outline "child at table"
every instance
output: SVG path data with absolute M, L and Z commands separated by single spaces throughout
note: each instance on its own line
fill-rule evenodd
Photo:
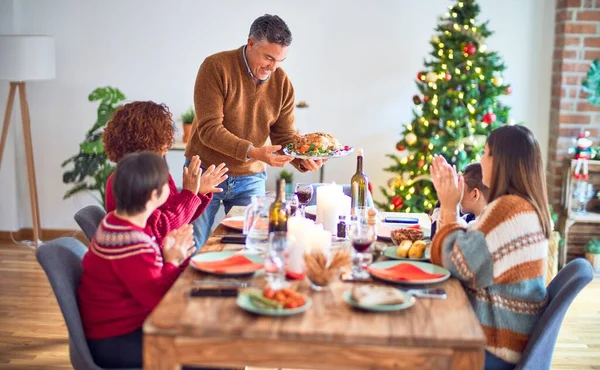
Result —
M 78 303 L 84 331 L 94 362 L 102 368 L 142 368 L 142 324 L 181 273 L 180 265 L 194 252 L 193 231 L 192 225 L 186 225 L 167 233 L 161 249 L 146 228 L 148 220 L 156 209 L 165 203 L 169 196 L 169 173 L 167 165 L 162 157 L 152 152 L 128 153 L 117 165 L 113 181 L 116 210 L 108 213 L 101 223 L 82 262 L 83 271 L 78 289 Z
M 489 189 L 482 181 L 482 172 L 480 163 L 473 163 L 466 166 L 463 171 L 463 176 L 465 183 L 462 200 L 460 204 L 460 213 L 461 223 L 464 219 L 464 224 L 467 225 L 474 221 L 480 216 L 487 205 L 487 198 Z M 439 225 L 439 218 L 440 202 L 438 202 L 432 213 L 431 240 L 433 238 Z
M 172 115 L 167 106 L 149 101 L 136 101 L 124 105 L 116 110 L 110 119 L 103 134 L 103 142 L 107 158 L 117 163 L 128 153 L 151 151 L 164 157 L 173 143 L 174 131 Z M 226 174 L 228 170 L 223 162 L 218 166 L 211 165 L 202 173 L 200 159 L 196 156 L 191 159 L 190 165 L 183 170 L 183 190 L 179 192 L 172 177 L 168 175 L 169 196 L 164 204 L 155 210 L 150 216 L 147 222 L 148 232 L 156 237 L 156 241 L 160 246 L 163 239 L 170 231 L 195 220 L 202 214 L 212 199 L 212 193 L 223 191 L 216 186 L 228 178 Z M 114 176 L 112 175 L 107 179 L 105 196 L 106 212 L 115 211 L 115 199 L 112 188 Z

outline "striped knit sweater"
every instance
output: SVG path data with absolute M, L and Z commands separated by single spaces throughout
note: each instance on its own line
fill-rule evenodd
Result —
M 447 268 L 453 276 L 461 281 L 487 338 L 486 350 L 507 362 L 515 364 L 519 362 L 531 334 L 547 304 L 547 297 L 544 278 L 545 274 L 548 242 L 534 208 L 527 200 L 515 195 L 507 195 L 499 198 L 488 205 L 482 215 L 468 230 L 457 224 L 444 225 L 437 233 L 433 241 L 431 251 L 431 259 L 433 263 Z
M 78 302 L 86 339 L 104 339 L 130 333 L 141 328 L 144 321 L 163 297 L 181 273 L 181 269 L 170 263 L 164 263 L 161 250 L 152 237 L 144 229 L 115 216 L 111 211 L 102 221 L 82 261 L 83 271 L 78 291 Z

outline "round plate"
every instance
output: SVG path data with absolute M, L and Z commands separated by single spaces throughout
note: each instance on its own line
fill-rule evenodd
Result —
M 370 269 L 368 270 L 371 276 L 380 280 L 396 284 L 415 285 L 433 284 L 445 281 L 450 277 L 450 272 L 445 268 L 425 262 L 402 260 L 404 261 L 386 261 L 376 262 L 370 265 L 369 268 L 382 269 L 386 269 L 401 264 L 411 264 L 419 268 L 428 273 L 435 274 L 443 274 L 445 275 L 437 279 L 415 280 L 399 280 L 391 279 L 379 276 Z
M 212 252 L 200 253 L 192 257 L 190 264 L 194 269 L 209 274 L 221 276 L 244 276 L 251 275 L 263 268 L 262 265 L 259 269 L 255 266 L 247 266 L 250 268 L 245 271 L 240 271 L 233 273 L 224 272 L 218 273 L 212 270 L 204 269 L 200 266 L 198 266 L 193 262 L 209 262 L 223 260 L 236 254 L 240 254 L 239 252 L 231 251 L 223 251 L 219 252 Z M 264 258 L 258 254 L 244 254 L 243 255 L 253 262 L 259 264 L 264 264 Z
M 430 258 L 430 251 L 429 244 L 425 250 L 424 255 L 422 258 L 415 259 L 406 257 L 407 258 L 401 257 L 400 258 L 397 254 L 397 246 L 392 246 L 388 247 L 385 249 L 383 254 L 387 257 L 392 259 L 401 260 L 422 261 L 428 261 Z
M 240 231 L 243 231 L 245 217 L 243 216 L 232 216 L 234 217 L 229 217 L 222 220 L 220 223 L 229 228 Z
M 350 147 L 348 150 L 342 150 L 336 151 L 332 154 L 310 155 L 305 155 L 299 154 L 293 151 L 290 151 L 286 146 L 283 150 L 284 154 L 295 158 L 304 159 L 328 159 L 346 156 L 354 151 L 354 147 Z
M 352 293 L 349 289 L 343 293 L 343 298 L 345 302 L 354 307 L 364 310 L 376 312 L 389 312 L 403 310 L 409 308 L 415 304 L 416 300 L 412 295 L 404 292 L 400 292 L 404 295 L 405 302 L 401 304 L 391 305 L 362 305 L 360 304 L 352 298 Z
M 411 225 L 403 224 L 397 224 L 383 223 L 377 226 L 377 235 L 378 239 L 386 241 L 391 241 L 391 232 L 394 230 L 404 228 Z M 424 237 L 429 237 L 431 234 L 431 230 L 427 228 L 421 227 Z
M 312 304 L 312 300 L 308 296 L 304 296 L 306 301 L 306 302 L 303 306 L 292 309 L 270 309 L 257 306 L 251 301 L 247 292 L 240 292 L 238 296 L 236 301 L 238 306 L 245 310 L 259 315 L 270 316 L 289 316 L 298 314 L 302 313 L 306 311 L 310 308 Z

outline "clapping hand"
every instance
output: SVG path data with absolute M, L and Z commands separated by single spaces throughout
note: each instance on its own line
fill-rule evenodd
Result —
M 203 174 L 202 173 L 199 190 L 199 193 L 205 195 L 209 193 L 215 193 L 222 192 L 224 189 L 216 187 L 228 178 L 227 172 L 229 168 L 225 167 L 225 163 L 222 163 L 217 166 L 213 165 L 209 166 Z
M 163 242 L 163 246 L 162 250 L 165 263 L 171 263 L 176 266 L 180 266 L 187 258 L 193 254 L 196 249 L 193 237 L 193 226 L 188 224 L 170 232 L 165 238 Z
M 462 175 L 457 174 L 455 167 L 449 165 L 443 156 L 439 155 L 435 155 L 433 159 L 430 172 L 432 177 L 433 183 L 436 190 L 439 201 L 443 207 L 448 207 L 448 209 L 456 209 L 462 199 L 463 194 L 464 182 Z

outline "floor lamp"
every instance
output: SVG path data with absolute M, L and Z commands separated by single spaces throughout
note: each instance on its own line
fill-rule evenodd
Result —
M 18 90 L 19 96 L 23 129 L 24 146 L 26 157 L 33 228 L 33 243 L 37 249 L 40 238 L 40 220 L 31 131 L 29 109 L 26 94 L 26 81 L 53 79 L 55 75 L 55 55 L 54 38 L 50 36 L 18 35 L 0 35 L 0 80 L 8 80 L 10 85 L 7 105 L 2 128 L 2 135 L 0 141 L 0 169 L 8 132 L 9 125 L 16 94 Z

